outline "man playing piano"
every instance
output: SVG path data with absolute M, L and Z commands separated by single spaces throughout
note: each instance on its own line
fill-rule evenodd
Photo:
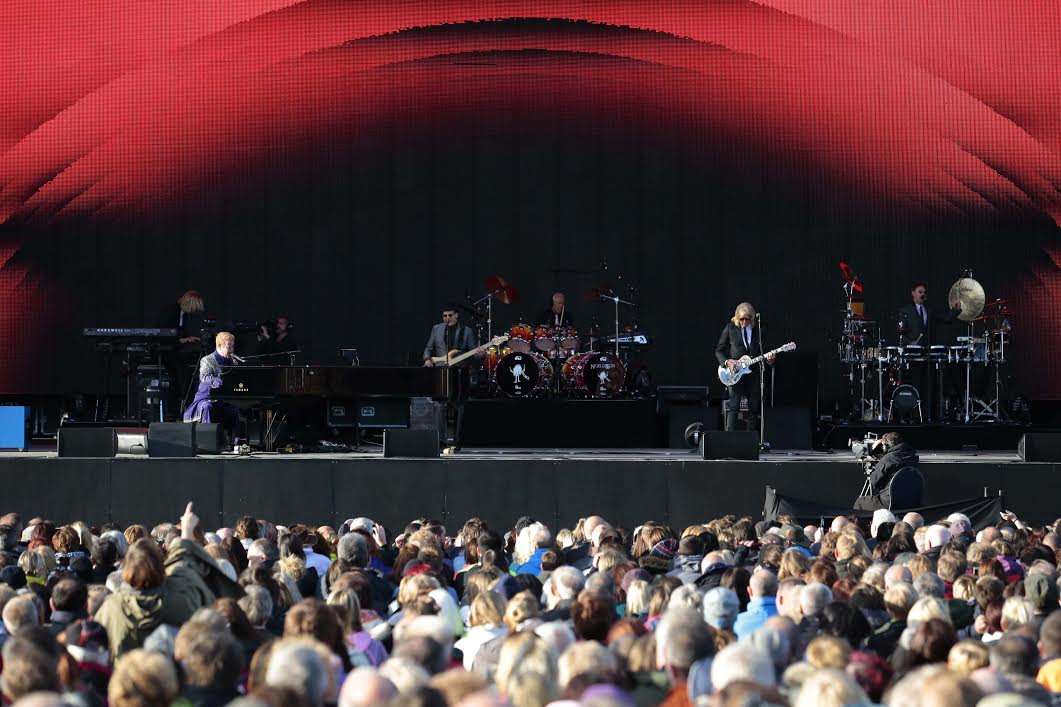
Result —
M 238 413 L 235 407 L 227 403 L 211 401 L 210 390 L 221 387 L 221 376 L 223 367 L 234 365 L 235 337 L 231 332 L 218 332 L 215 338 L 215 351 L 200 359 L 198 368 L 199 384 L 192 402 L 184 412 L 183 417 L 184 422 L 221 423 L 230 436 L 235 433 L 238 420 Z
M 470 350 L 476 346 L 475 336 L 471 328 L 461 324 L 459 320 L 459 313 L 455 305 L 446 305 L 442 311 L 442 322 L 433 326 L 423 353 L 423 366 L 433 366 L 432 357 L 447 357 L 451 352 L 462 353 Z

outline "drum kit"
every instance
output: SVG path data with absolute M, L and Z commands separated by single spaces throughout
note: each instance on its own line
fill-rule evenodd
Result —
M 855 413 L 864 421 L 888 422 L 915 419 L 923 422 L 929 413 L 922 409 L 922 395 L 911 372 L 914 367 L 929 367 L 936 391 L 936 418 L 967 423 L 981 421 L 1001 421 L 1005 415 L 1001 401 L 1003 376 L 1002 367 L 1008 363 L 1011 327 L 1010 312 L 1006 300 L 998 299 L 989 302 L 981 284 L 967 273 L 949 289 L 948 304 L 956 319 L 966 325 L 967 331 L 950 345 L 888 344 L 882 336 L 880 323 L 863 317 L 859 307 L 852 305 L 851 287 L 845 285 L 848 301 L 838 352 L 841 362 L 847 366 L 851 397 L 860 399 Z M 903 342 L 903 324 L 901 320 L 896 324 L 896 341 Z M 960 402 L 951 406 L 953 396 L 946 394 L 960 391 Z
M 592 326 L 584 337 L 574 326 L 533 325 L 518 320 L 507 328 L 508 339 L 502 346 L 488 346 L 482 360 L 482 380 L 487 382 L 491 394 L 514 398 L 530 398 L 553 397 L 607 399 L 624 396 L 627 391 L 627 363 L 630 350 L 648 345 L 648 337 L 640 332 L 628 332 L 626 336 L 604 337 Z M 508 305 L 519 302 L 519 292 L 500 276 L 490 276 L 485 282 L 487 292 L 469 309 L 486 327 L 480 327 L 480 338 L 493 339 L 494 322 L 493 301 Z M 616 305 L 616 332 L 618 333 L 618 304 L 633 304 L 619 298 L 609 291 L 594 289 L 591 293 Z M 599 350 L 599 346 L 614 343 L 614 350 Z

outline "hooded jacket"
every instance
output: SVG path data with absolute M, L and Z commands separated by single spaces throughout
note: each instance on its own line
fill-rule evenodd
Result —
M 180 626 L 198 609 L 210 605 L 219 597 L 240 597 L 243 590 L 225 575 L 213 559 L 199 545 L 187 540 L 181 540 L 171 548 L 165 562 L 166 578 L 160 587 L 140 591 L 123 583 L 118 591 L 106 598 L 95 618 L 105 629 L 109 638 L 111 654 L 114 659 L 142 645 L 145 639 L 159 626 L 165 624 Z
M 694 584 L 701 575 L 700 566 L 703 559 L 703 555 L 697 554 L 695 555 L 678 555 L 676 558 L 676 568 L 667 573 L 667 576 L 671 576 L 678 577 L 685 584 Z

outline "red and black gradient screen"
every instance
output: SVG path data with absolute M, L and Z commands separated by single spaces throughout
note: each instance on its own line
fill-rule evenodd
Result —
M 717 324 L 743 298 L 771 304 L 777 334 L 800 335 L 828 358 L 827 330 L 839 305 L 836 261 L 845 257 L 862 275 L 880 311 L 902 303 L 910 282 L 931 277 L 937 303 L 964 266 L 1013 309 L 1017 385 L 1031 398 L 1061 398 L 1061 5 L 1053 0 L 938 2 L 798 0 L 614 0 L 610 1 L 252 0 L 146 2 L 7 0 L 0 13 L 0 393 L 74 390 L 95 364 L 64 357 L 81 326 L 147 322 L 187 286 L 207 290 L 208 306 L 238 310 L 299 307 L 302 332 L 325 348 L 357 333 L 361 318 L 335 311 L 326 322 L 312 298 L 349 258 L 359 284 L 342 284 L 385 323 L 372 338 L 379 361 L 419 345 L 439 299 L 502 268 L 532 276 L 567 264 L 559 250 L 570 240 L 578 265 L 609 255 L 638 276 L 660 339 L 657 378 L 694 377 Z M 482 193 L 498 195 L 488 171 L 514 158 L 535 174 L 504 195 L 514 207 L 491 209 Z M 536 190 L 577 193 L 577 205 L 553 195 L 548 218 L 523 206 Z M 279 222 L 302 229 L 283 245 L 260 235 Z M 469 181 L 481 187 L 472 224 L 452 204 L 473 202 Z M 538 262 L 513 264 L 517 253 L 538 250 Z

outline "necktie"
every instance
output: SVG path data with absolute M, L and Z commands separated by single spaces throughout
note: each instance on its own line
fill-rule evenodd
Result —
M 927 319 L 923 305 L 918 304 L 918 312 L 923 324 L 927 326 Z
M 744 337 L 746 348 L 750 350 L 751 336 L 750 327 L 745 327 L 743 331 L 744 331 Z

